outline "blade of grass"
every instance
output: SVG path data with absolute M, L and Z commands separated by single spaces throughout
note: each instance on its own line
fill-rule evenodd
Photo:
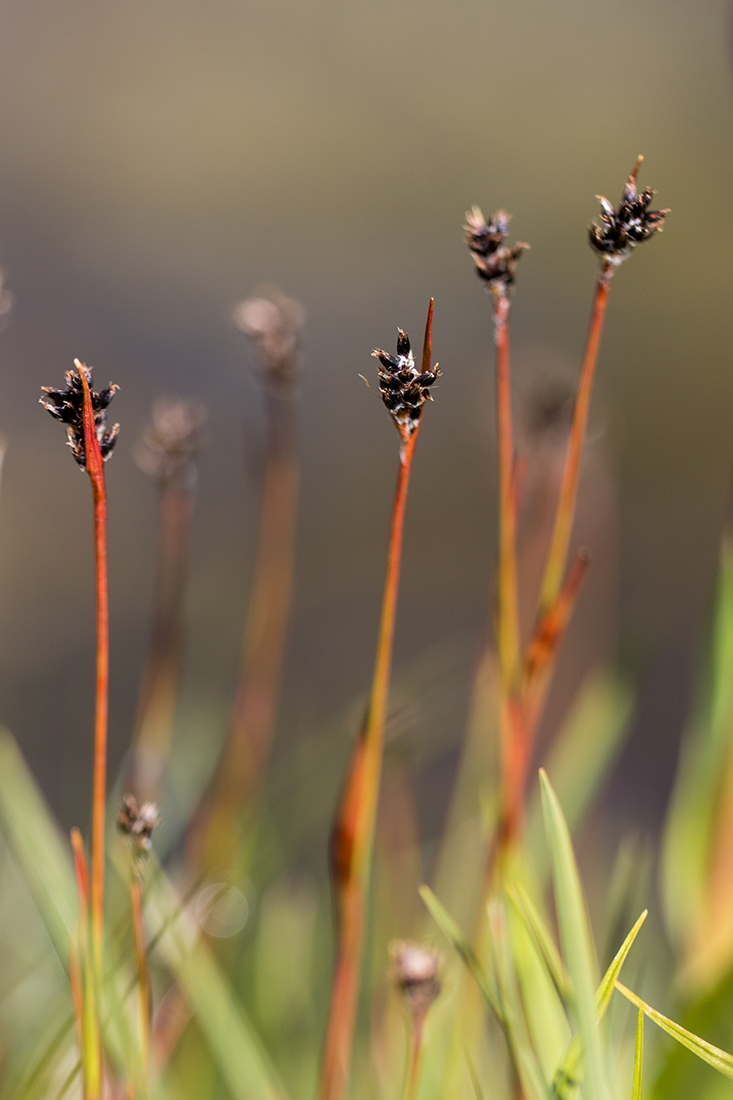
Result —
M 664 1031 L 709 1065 L 728 1078 L 733 1079 L 733 1056 L 725 1051 L 704 1040 L 663 1015 L 657 1011 L 617 980 L 614 987 L 633 1004 Z
M 151 921 L 165 930 L 157 941 L 156 952 L 172 972 L 193 1012 L 221 1074 L 234 1098 L 258 1100 L 282 1100 L 285 1092 L 245 1012 L 237 1002 L 229 985 L 186 910 L 182 910 L 177 893 L 157 864 L 146 891 Z
M 572 1000 L 572 992 L 571 983 L 564 964 L 548 929 L 522 884 L 517 880 L 507 884 L 507 895 L 533 938 L 546 965 L 549 974 L 562 1001 L 567 1004 Z
M 644 910 L 627 936 L 613 959 L 596 991 L 595 998 L 595 1009 L 598 1022 L 602 1019 L 606 1011 L 613 992 L 614 985 L 634 941 L 648 914 L 648 910 Z M 553 1094 L 561 1100 L 567 1100 L 581 1082 L 583 1077 L 582 1054 L 582 1046 L 579 1035 L 575 1035 L 564 1057 L 557 1067 L 553 1079 Z
M 636 1036 L 633 1080 L 632 1093 L 632 1100 L 641 1100 L 642 1088 L 643 1041 L 644 1027 L 644 1013 L 641 1008 L 638 1014 Z
M 574 1005 L 578 1029 L 585 1054 L 588 1100 L 605 1100 L 607 1093 L 602 1050 L 595 1009 L 594 992 L 597 985 L 596 965 L 585 901 L 568 829 L 559 803 L 545 772 L 541 770 L 540 775 L 546 831 L 553 864 L 553 878 L 561 941 L 566 965 L 575 991 Z
M 452 945 L 474 978 L 487 1003 L 501 1024 L 503 1022 L 503 1011 L 499 990 L 495 983 L 486 973 L 469 942 L 429 887 L 423 884 L 419 889 L 420 895 L 428 910 L 441 931 Z

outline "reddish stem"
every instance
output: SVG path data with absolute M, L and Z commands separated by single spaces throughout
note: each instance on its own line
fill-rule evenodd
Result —
M 576 396 L 573 416 L 552 537 L 539 597 L 538 616 L 543 617 L 553 605 L 561 589 L 574 517 L 583 446 L 586 433 L 592 387 L 613 268 L 602 264 L 597 280 L 593 307 L 583 363 Z
M 332 987 L 332 996 L 323 1058 L 320 1100 L 341 1100 L 347 1089 L 361 962 L 365 905 L 367 896 L 382 759 L 400 568 L 405 507 L 412 460 L 418 433 L 417 429 L 403 443 L 392 515 L 381 617 L 371 697 L 365 721 L 349 768 L 332 838 L 332 863 L 336 892 L 339 942 Z
M 85 464 L 92 486 L 94 513 L 96 611 L 97 642 L 96 651 L 96 685 L 91 855 L 91 918 L 94 956 L 97 975 L 101 982 L 104 898 L 105 822 L 109 647 L 108 638 L 108 604 L 106 526 L 106 494 L 103 469 L 103 461 L 97 438 L 90 389 L 84 366 L 75 359 L 83 390 L 83 415 Z

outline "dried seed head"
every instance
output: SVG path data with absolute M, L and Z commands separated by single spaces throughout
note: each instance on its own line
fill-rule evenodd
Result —
M 162 487 L 172 486 L 187 489 L 192 488 L 195 474 L 195 462 L 205 442 L 206 410 L 202 402 L 162 396 L 153 403 L 151 420 L 134 450 L 134 459 L 139 468 Z
M 117 826 L 119 831 L 130 838 L 134 858 L 144 860 L 152 846 L 152 833 L 160 824 L 157 806 L 152 802 L 146 802 L 139 806 L 134 794 L 128 793 L 123 796 L 120 811 L 117 818 Z
M 479 206 L 473 206 L 466 214 L 465 239 L 473 257 L 478 275 L 493 292 L 505 293 L 514 282 L 518 260 L 529 245 L 523 242 L 518 242 L 512 246 L 507 245 L 510 217 L 506 211 L 500 210 L 493 217 L 491 222 L 487 223 Z
M 670 209 L 656 210 L 648 209 L 655 192 L 650 188 L 637 192 L 637 176 L 643 159 L 640 155 L 625 185 L 622 197 L 617 210 L 604 196 L 597 196 L 601 205 L 600 224 L 593 222 L 589 228 L 589 240 L 591 247 L 600 255 L 602 271 L 610 275 L 617 266 L 630 255 L 636 245 L 643 242 L 662 230 L 665 217 L 670 213 Z
M 439 972 L 442 960 L 438 952 L 427 949 L 416 943 L 405 941 L 393 941 L 389 946 L 392 981 L 402 996 L 415 1021 L 421 1022 L 432 1004 L 441 991 Z
M 42 386 L 43 396 L 39 400 L 45 409 L 57 420 L 65 424 L 67 429 L 67 442 L 77 463 L 84 470 L 86 466 L 83 419 L 83 390 L 80 373 L 83 369 L 88 384 L 92 386 L 92 370 L 76 359 L 74 363 L 76 370 L 66 372 L 65 376 L 67 385 L 65 391 Z M 108 459 L 115 445 L 119 431 L 119 423 L 108 430 L 106 423 L 106 409 L 119 387 L 111 383 L 108 387 L 98 393 L 91 389 L 91 398 L 97 439 L 103 461 Z
M 273 390 L 282 392 L 290 389 L 300 370 L 300 343 L 305 317 L 304 309 L 299 302 L 286 296 L 277 287 L 262 287 L 257 296 L 243 301 L 236 306 L 233 313 L 234 324 L 254 340 L 263 382 Z
M 398 328 L 397 355 L 392 355 L 377 347 L 371 355 L 378 359 L 380 364 L 378 373 L 380 394 L 395 423 L 404 443 L 417 428 L 425 401 L 431 399 L 430 389 L 441 374 L 438 364 L 423 372 L 416 365 L 407 332 Z

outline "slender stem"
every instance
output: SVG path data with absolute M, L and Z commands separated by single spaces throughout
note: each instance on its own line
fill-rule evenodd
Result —
M 159 519 L 154 617 L 150 645 L 141 687 L 127 788 L 133 792 L 140 803 L 147 801 L 159 801 L 171 742 L 184 633 L 183 603 L 187 577 L 193 503 L 191 488 L 165 484 L 160 490 Z
M 494 337 L 497 355 L 497 404 L 499 463 L 499 570 L 498 627 L 499 654 L 503 685 L 506 693 L 514 689 L 519 668 L 520 643 L 517 582 L 516 539 L 516 516 L 515 471 L 509 360 L 509 333 L 508 324 L 510 301 L 504 288 L 493 294 Z
M 140 1044 L 142 1077 L 143 1083 L 146 1078 L 148 1062 L 151 1009 L 151 991 L 144 922 L 142 912 L 142 891 L 140 882 L 133 878 L 130 885 L 131 912 L 136 963 L 138 974 L 140 1021 Z
M 403 1093 L 403 1100 L 417 1100 L 419 1089 L 423 1047 L 422 1039 L 423 1035 L 423 1018 L 416 1018 L 411 1022 L 407 1068 Z
M 525 768 L 526 747 L 522 726 L 522 712 L 518 697 L 521 687 L 521 676 L 516 545 L 516 467 L 514 449 L 511 399 L 508 326 L 510 303 L 505 287 L 495 289 L 492 298 L 494 331 L 497 359 L 497 401 L 499 480 L 499 565 L 497 628 L 500 675 L 500 735 L 502 754 L 502 818 L 500 829 L 499 848 L 503 851 L 517 831 L 521 817 L 521 797 L 520 777 Z
M 323 1059 L 320 1092 L 321 1100 L 343 1100 L 348 1081 L 362 952 L 365 907 L 367 898 L 382 759 L 400 568 L 405 507 L 412 461 L 418 433 L 417 428 L 402 446 L 391 524 L 382 608 L 371 696 L 365 720 L 350 766 L 332 837 L 332 862 L 337 896 L 338 946 L 332 989 L 332 996 Z
M 556 600 L 562 585 L 574 517 L 583 446 L 586 433 L 592 387 L 613 268 L 602 264 L 597 280 L 591 319 L 575 403 L 554 526 L 539 598 L 538 617 L 544 616 Z
M 290 617 L 294 573 L 296 524 L 299 484 L 295 408 L 292 395 L 268 394 L 268 455 L 252 591 L 245 626 L 240 673 L 226 743 L 204 819 L 195 831 L 201 838 L 201 860 L 207 868 L 225 874 L 230 870 L 237 848 L 239 833 L 236 824 L 258 789 L 270 753 Z
M 76 361 L 84 393 L 83 412 L 85 463 L 92 487 L 94 511 L 95 571 L 97 644 L 96 649 L 96 685 L 91 857 L 91 916 L 93 951 L 96 971 L 100 986 L 102 977 L 105 844 L 105 819 L 109 651 L 108 632 L 108 604 L 106 526 L 106 495 L 102 458 L 96 434 L 90 389 L 83 366 Z

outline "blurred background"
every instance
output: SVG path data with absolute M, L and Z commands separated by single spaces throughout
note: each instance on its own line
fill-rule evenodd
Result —
M 601 192 L 616 202 L 638 152 L 646 157 L 639 182 L 658 189 L 658 205 L 673 208 L 663 236 L 640 251 L 615 279 L 601 356 L 576 537 L 593 551 L 591 572 L 566 649 L 548 721 L 557 721 L 580 674 L 606 656 L 619 663 L 640 691 L 633 736 L 616 772 L 617 806 L 653 828 L 669 788 L 715 572 L 733 457 L 732 233 L 727 212 L 733 174 L 730 10 L 722 0 L 588 0 L 296 2 L 292 0 L 0 0 L 0 262 L 16 303 L 0 336 L 0 428 L 8 443 L 0 496 L 0 718 L 13 730 L 63 825 L 87 821 L 93 702 L 93 614 L 91 508 L 89 488 L 64 446 L 63 434 L 37 404 L 40 385 L 60 386 L 76 355 L 96 368 L 96 384 L 119 383 L 111 419 L 123 427 L 108 476 L 112 636 L 111 769 L 117 771 L 128 747 L 149 628 L 157 520 L 156 491 L 132 462 L 132 450 L 160 393 L 201 398 L 209 409 L 208 444 L 200 462 L 192 551 L 185 672 L 176 736 L 206 780 L 226 728 L 255 549 L 263 443 L 263 403 L 247 339 L 231 322 L 232 307 L 264 281 L 276 283 L 305 306 L 304 370 L 298 397 L 302 474 L 295 605 L 274 761 L 307 751 L 311 730 L 328 729 L 320 793 L 329 812 L 356 721 L 338 717 L 369 689 L 398 440 L 389 417 L 358 376 L 376 377 L 372 347 L 393 348 L 398 323 L 420 340 L 428 299 L 435 295 L 434 351 L 443 371 L 419 441 L 408 515 L 396 652 L 397 677 L 416 678 L 436 749 L 424 763 L 419 795 L 427 828 L 437 828 L 478 654 L 489 629 L 489 593 L 496 538 L 492 358 L 489 306 L 462 241 L 462 214 L 473 203 L 512 211 L 514 235 L 533 246 L 522 261 L 512 318 L 517 410 L 529 455 L 528 502 L 558 454 L 542 425 L 555 393 L 577 375 L 597 267 L 585 233 Z M 420 755 L 421 716 L 412 716 L 413 751 Z M 527 537 L 523 568 L 533 577 L 533 539 Z

